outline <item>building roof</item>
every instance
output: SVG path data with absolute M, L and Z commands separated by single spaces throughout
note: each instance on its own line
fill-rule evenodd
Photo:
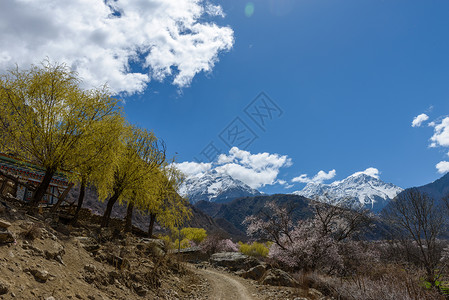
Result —
M 5 154 L 0 153 L 0 169 L 19 176 L 23 179 L 36 182 L 40 182 L 44 179 L 45 171 L 42 167 L 24 161 Z M 54 174 L 51 183 L 52 185 L 63 186 L 68 186 L 68 178 L 62 173 L 58 172 Z

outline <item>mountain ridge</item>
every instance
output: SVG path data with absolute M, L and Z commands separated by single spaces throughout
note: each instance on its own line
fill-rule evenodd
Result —
M 230 175 L 218 173 L 217 171 L 213 170 L 199 175 L 188 177 L 178 192 L 183 196 L 186 196 L 192 204 L 200 201 L 204 201 L 220 203 L 224 203 L 229 202 L 237 198 L 251 196 L 257 196 L 262 195 L 262 193 L 239 180 L 232 177 Z
M 361 204 L 368 208 L 374 212 L 380 212 L 387 204 L 391 200 L 398 194 L 403 191 L 403 189 L 391 183 L 387 183 L 376 177 L 363 173 L 358 173 L 349 176 L 342 180 L 333 182 L 328 184 L 309 182 L 302 190 L 293 192 L 294 195 L 300 195 L 309 198 L 316 198 L 317 200 L 331 204 L 337 204 L 344 203 L 353 205 L 354 204 Z

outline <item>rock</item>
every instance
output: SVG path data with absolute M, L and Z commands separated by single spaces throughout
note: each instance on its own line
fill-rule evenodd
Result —
M 44 254 L 44 252 L 40 249 L 28 243 L 23 243 L 22 246 L 23 249 L 26 250 L 31 250 L 26 252 L 28 253 L 37 256 L 43 256 Z
M 96 267 L 95 266 L 91 264 L 88 264 L 84 266 L 84 270 L 88 271 L 86 272 L 94 273 L 96 271 Z
M 0 228 L 0 243 L 12 243 L 16 240 L 15 239 L 11 232 L 10 232 L 4 228 Z
M 125 261 L 127 262 L 126 260 L 119 256 L 112 254 L 108 254 L 106 260 L 113 266 L 118 269 L 122 269 L 122 268 L 126 267 L 126 265 Z
M 48 296 L 50 297 L 46 297 L 45 300 L 57 300 L 52 296 Z
M 0 219 L 0 227 L 3 228 L 7 228 L 11 226 L 11 223 L 7 222 L 7 221 Z
M 323 298 L 323 294 L 319 291 L 315 289 L 311 288 L 309 289 L 308 290 L 308 294 L 307 296 L 313 299 L 319 299 Z
M 151 253 L 155 256 L 163 256 L 165 255 L 167 251 L 165 243 L 163 240 L 157 239 L 144 238 L 140 240 L 142 241 L 141 242 L 147 246 Z
M 249 269 L 248 271 L 244 272 L 240 275 L 241 277 L 249 279 L 258 280 L 263 276 L 266 270 L 266 267 L 263 265 L 259 265 Z
M 210 261 L 212 265 L 217 266 L 225 267 L 233 271 L 239 270 L 244 269 L 242 270 L 247 270 L 260 264 L 256 258 L 250 257 L 239 252 L 224 252 L 222 253 L 216 253 L 211 256 Z
M 139 284 L 134 284 L 133 287 L 135 291 L 138 295 L 143 297 L 144 296 L 148 293 L 148 289 L 147 289 L 143 286 Z
M 3 281 L 0 280 L 0 295 L 2 295 L 8 293 L 9 289 L 9 285 Z
M 95 239 L 94 239 L 87 237 L 75 237 L 76 241 L 77 239 L 81 245 L 86 251 L 91 252 L 95 252 L 99 250 L 100 246 Z
M 38 281 L 44 283 L 48 280 L 50 276 L 48 272 L 46 270 L 38 269 L 34 269 L 30 270 L 31 274 L 35 277 L 36 281 Z
M 294 286 L 298 285 L 298 282 L 290 275 L 286 272 L 279 269 L 271 269 L 267 271 L 266 271 L 261 280 L 261 283 L 265 285 L 282 286 L 294 287 Z
M 51 260 L 53 259 L 60 263 L 64 265 L 64 263 L 62 259 L 62 256 L 65 252 L 64 247 L 58 243 L 54 243 L 53 245 L 53 249 L 45 250 L 44 254 L 45 254 L 46 259 Z

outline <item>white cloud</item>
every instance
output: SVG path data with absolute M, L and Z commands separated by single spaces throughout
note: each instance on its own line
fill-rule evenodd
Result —
M 336 175 L 336 170 L 334 169 L 326 173 L 325 171 L 321 170 L 314 176 L 311 178 L 308 177 L 307 174 L 303 174 L 299 176 L 292 179 L 292 182 L 307 183 L 322 183 L 327 180 L 329 180 L 335 177 Z
M 361 174 L 365 174 L 376 178 L 379 178 L 380 172 L 377 168 L 371 167 L 370 167 L 363 171 L 357 172 L 356 172 L 350 176 L 356 176 Z
M 236 147 L 232 147 L 229 152 L 229 155 L 223 154 L 219 155 L 218 160 L 218 164 L 225 164 L 233 162 L 237 163 L 255 170 L 261 170 L 269 168 L 279 168 L 285 166 L 287 167 L 292 165 L 291 159 L 284 155 L 282 156 L 278 154 L 270 154 L 266 152 L 256 154 L 252 154 L 248 151 L 242 150 Z
M 243 182 L 252 188 L 256 189 L 262 187 L 266 185 L 270 185 L 274 184 L 279 173 L 279 168 L 269 168 L 262 170 L 258 170 L 235 163 L 231 163 L 216 167 L 215 170 L 220 173 L 224 173 L 230 175 L 230 176 Z
M 8 0 L 2 2 L 0 13 L 0 68 L 4 70 L 17 64 L 25 69 L 32 63 L 37 64 L 48 56 L 51 61 L 64 62 L 79 73 L 87 87 L 98 86 L 107 82 L 113 92 L 135 93 L 143 91 L 152 79 L 162 80 L 169 76 L 174 84 L 183 87 L 189 85 L 193 77 L 200 72 L 210 72 L 218 60 L 218 53 L 232 49 L 234 41 L 233 31 L 230 27 L 220 26 L 212 22 L 212 17 L 224 17 L 221 6 L 212 5 L 207 0 L 149 0 L 145 1 L 79 0 L 64 1 L 52 0 L 31 1 L 23 0 Z
M 437 165 L 436 163 L 436 167 L 439 173 L 441 173 L 441 174 L 449 172 L 449 162 L 447 161 L 440 161 Z
M 432 137 L 430 139 L 431 142 L 430 147 L 435 147 L 439 146 L 448 147 L 449 145 L 449 117 L 445 117 L 440 123 L 435 123 L 435 121 L 433 125 L 434 129 L 434 133 Z
M 434 128 L 434 132 L 430 139 L 430 143 L 429 147 L 434 148 L 439 146 L 442 147 L 449 147 L 449 117 L 445 116 L 434 121 L 428 123 L 428 126 Z M 439 173 L 444 173 L 449 172 L 449 161 L 441 161 L 435 165 L 436 168 Z M 445 153 L 449 156 L 449 152 Z
M 205 172 L 214 170 L 219 173 L 226 174 L 245 183 L 252 188 L 256 189 L 267 185 L 271 185 L 282 182 L 282 180 L 276 180 L 281 168 L 291 166 L 292 162 L 288 156 L 284 155 L 265 153 L 261 153 L 253 154 L 248 151 L 242 150 L 236 147 L 232 147 L 228 154 L 221 154 L 216 162 L 212 163 L 207 163 L 185 162 L 176 164 L 179 169 L 189 176 L 197 176 Z
M 305 183 L 314 183 L 318 184 L 331 179 L 335 177 L 336 175 L 336 170 L 334 169 L 326 173 L 326 172 L 322 170 L 317 173 L 316 175 L 311 178 L 306 174 L 303 174 L 299 176 L 294 178 L 291 180 L 292 182 Z M 377 168 L 370 167 L 362 171 L 356 172 L 349 176 L 349 177 L 364 174 L 377 178 L 379 178 L 380 172 Z M 333 184 L 339 183 L 339 181 L 334 181 Z
M 212 169 L 212 165 L 211 163 L 207 163 L 187 162 L 184 162 L 180 163 L 174 163 L 175 166 L 188 177 L 197 176 L 203 174 L 208 171 Z
M 430 118 L 424 113 L 422 113 L 414 118 L 412 122 L 412 127 L 419 127 L 421 126 L 423 122 L 427 121 Z
M 274 183 L 276 183 L 282 186 L 286 189 L 289 189 L 294 186 L 294 184 L 290 184 L 285 180 L 279 179 Z
M 226 173 L 232 177 L 242 181 L 251 187 L 256 189 L 267 185 L 275 184 L 280 168 L 284 167 L 288 167 L 292 165 L 292 160 L 285 155 L 271 154 L 266 152 L 262 153 L 252 154 L 248 151 L 242 150 L 236 147 L 230 148 L 229 155 L 222 154 L 218 157 L 217 166 L 215 169 L 218 172 Z

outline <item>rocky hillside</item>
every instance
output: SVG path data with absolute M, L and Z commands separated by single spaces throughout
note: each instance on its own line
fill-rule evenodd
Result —
M 31 217 L 25 211 L 11 203 L 3 202 L 0 206 L 0 299 L 44 299 L 49 300 L 64 299 L 199 299 L 203 288 L 200 279 L 194 276 L 167 254 L 165 244 L 159 240 L 141 238 L 131 235 L 124 235 L 118 232 L 113 224 L 111 229 L 102 230 L 84 214 L 79 228 L 68 226 L 56 221 L 47 214 Z
M 135 235 L 122 233 L 123 223 L 118 219 L 111 220 L 111 227 L 103 230 L 97 225 L 98 217 L 83 209 L 79 226 L 64 225 L 64 220 L 44 210 L 34 217 L 26 214 L 26 210 L 15 202 L 0 200 L 0 299 L 41 299 L 50 300 L 73 299 L 103 300 L 108 299 L 164 299 L 168 300 L 191 299 L 258 299 L 262 300 L 283 299 L 303 299 L 307 300 L 330 299 L 311 287 L 302 288 L 299 282 L 288 273 L 270 266 L 263 262 L 238 253 L 219 253 L 210 258 L 210 263 L 206 261 L 199 262 L 200 256 L 195 255 L 191 257 L 196 265 L 185 263 L 188 257 L 180 256 L 173 251 L 168 249 L 162 240 L 143 238 Z

